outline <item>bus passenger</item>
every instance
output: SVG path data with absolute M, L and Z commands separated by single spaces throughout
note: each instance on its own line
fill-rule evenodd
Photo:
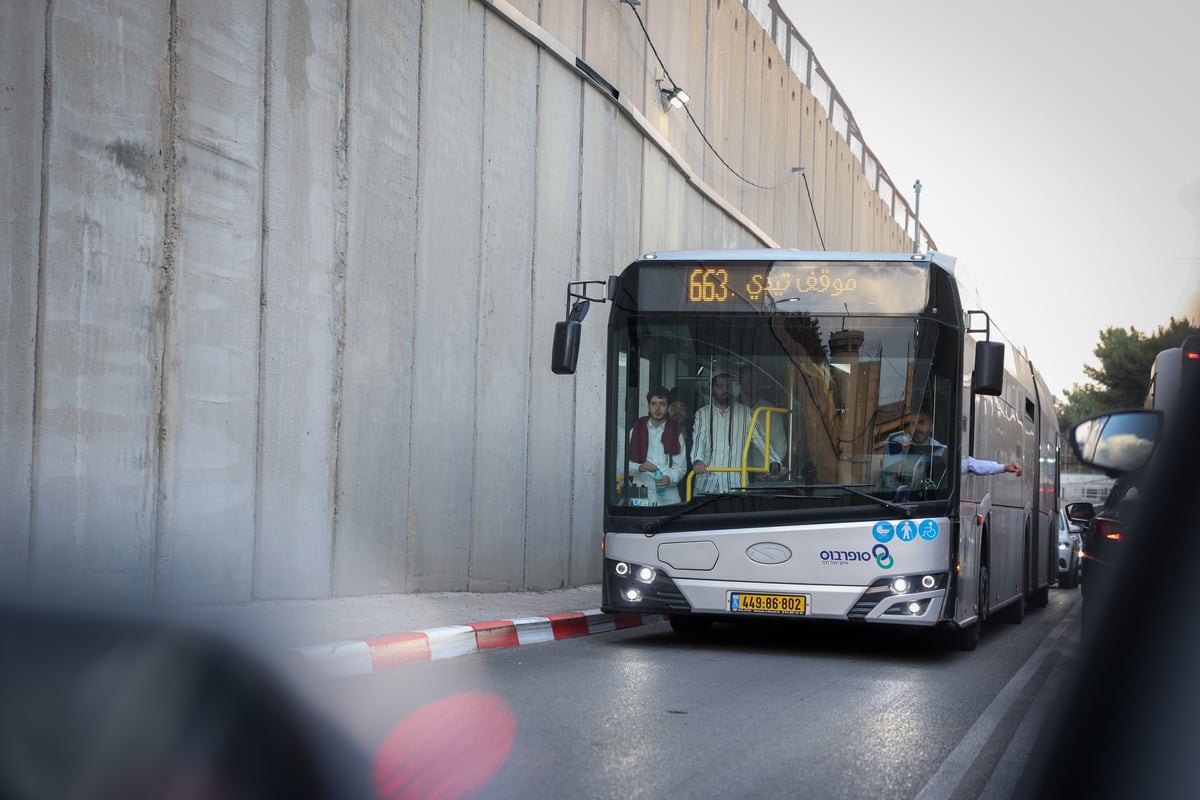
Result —
M 752 408 L 734 400 L 732 394 L 732 378 L 728 373 L 722 372 L 714 376 L 711 383 L 710 403 L 697 411 L 695 419 L 693 466 L 697 477 L 694 486 L 695 493 L 719 493 L 743 485 L 739 472 L 710 472 L 709 468 L 741 468 L 743 448 L 752 422 Z M 751 440 L 762 452 L 767 450 L 762 432 L 755 429 Z M 770 449 L 770 466 L 785 471 L 777 454 Z
M 645 499 L 639 497 L 635 504 L 653 506 L 681 503 L 678 486 L 686 471 L 687 465 L 683 433 L 679 426 L 667 416 L 669 400 L 667 390 L 660 386 L 647 393 L 648 415 L 639 418 L 630 432 L 628 456 L 628 472 L 633 486 L 644 488 Z
M 685 463 L 690 465 L 691 461 L 690 457 L 692 446 L 692 427 L 690 417 L 690 410 L 688 402 L 681 397 L 678 388 L 671 391 L 669 398 L 668 417 L 680 430 L 683 434 L 687 456 Z
M 751 362 L 743 362 L 739 370 L 739 392 L 736 401 L 753 409 L 774 407 L 779 404 L 774 402 L 762 385 L 759 371 Z M 783 417 L 776 413 L 770 421 L 771 427 L 771 446 L 775 454 L 782 456 L 786 456 L 786 434 Z M 749 465 L 761 468 L 763 462 L 763 451 L 756 446 L 752 446 L 749 456 Z M 759 437 L 764 436 L 767 422 L 767 412 L 760 412 L 756 426 Z M 761 473 L 753 473 L 752 480 L 764 480 L 768 477 Z

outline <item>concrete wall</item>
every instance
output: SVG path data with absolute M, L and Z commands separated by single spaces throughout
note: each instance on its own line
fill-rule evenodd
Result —
M 3 141 L 0 386 L 0 586 L 187 601 L 455 590 L 547 589 L 599 580 L 603 320 L 589 319 L 577 378 L 554 377 L 547 368 L 553 323 L 563 315 L 567 280 L 604 278 L 647 249 L 743 246 L 908 250 L 912 245 L 825 110 L 762 24 L 736 0 L 654 3 L 446 0 L 394 3 L 335 0 L 188 0 L 150 5 L 136 0 L 31 0 L 0 6 L 0 131 Z M 640 15 L 672 79 L 690 92 L 692 120 L 659 102 L 658 64 L 635 15 Z M 575 67 L 578 57 L 613 87 L 615 96 Z

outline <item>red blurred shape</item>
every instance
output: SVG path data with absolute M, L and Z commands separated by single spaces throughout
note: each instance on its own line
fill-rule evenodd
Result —
M 428 704 L 409 714 L 393 728 L 376 752 L 373 773 L 374 784 L 380 796 L 389 800 L 425 800 L 431 798 L 459 798 L 473 796 L 497 774 L 506 761 L 513 742 L 516 724 L 514 712 L 505 700 L 494 694 L 483 692 L 467 692 L 444 698 Z

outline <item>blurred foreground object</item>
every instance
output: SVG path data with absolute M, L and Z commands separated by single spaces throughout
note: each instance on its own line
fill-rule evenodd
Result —
M 0 797 L 11 800 L 249 798 L 291 798 L 295 800 L 372 797 L 369 762 L 333 729 L 316 718 L 271 671 L 226 640 L 137 614 L 7 605 L 0 608 Z
M 1079 445 L 1095 442 L 1095 448 L 1079 448 L 1100 467 L 1119 473 L 1125 468 L 1141 469 L 1136 531 L 1113 564 L 1098 606 L 1088 609 L 1090 633 L 1079 652 L 1080 680 L 1067 683 L 1063 714 L 1044 726 L 1016 797 L 1161 798 L 1197 796 L 1196 762 L 1200 752 L 1200 628 L 1196 624 L 1192 600 L 1196 564 L 1200 564 L 1200 520 L 1191 508 L 1200 478 L 1200 337 L 1191 336 L 1179 348 L 1179 380 L 1167 404 L 1156 398 L 1152 409 L 1114 412 L 1084 420 L 1070 435 Z M 1128 449 L 1111 447 L 1121 443 L 1113 434 L 1120 429 L 1147 431 L 1141 426 L 1155 416 L 1165 426 L 1156 433 L 1145 464 Z M 1065 771 L 1054 769 L 1054 762 L 1080 765 L 1076 770 Z M 1135 451 L 1143 444 L 1127 440 Z

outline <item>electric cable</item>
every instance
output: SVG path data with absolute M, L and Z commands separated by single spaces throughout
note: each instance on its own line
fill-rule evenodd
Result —
M 732 166 L 717 150 L 708 138 L 689 108 L 685 103 L 682 108 L 707 147 L 730 172 L 743 183 L 761 190 L 775 191 L 779 186 L 764 186 L 748 179 Z M 656 48 L 646 26 L 636 8 L 636 3 L 625 0 L 620 0 L 625 4 L 630 5 L 648 44 L 666 80 L 670 82 L 672 89 L 678 89 L 678 85 L 671 76 Z M 813 222 L 822 250 L 826 250 L 810 187 L 805 173 L 801 171 L 812 214 Z

